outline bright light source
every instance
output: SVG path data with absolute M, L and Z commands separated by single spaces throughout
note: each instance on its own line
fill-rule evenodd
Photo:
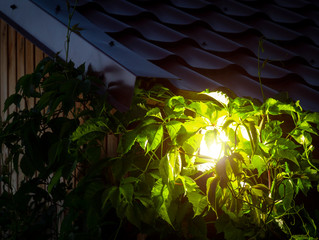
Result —
M 220 130 L 214 131 L 216 134 L 216 136 L 212 136 L 212 139 L 208 139 L 211 141 L 207 142 L 207 138 L 203 137 L 200 147 L 200 155 L 203 156 L 211 158 L 215 160 L 217 160 L 224 156 L 224 147 L 225 143 L 229 140 L 224 131 Z M 209 127 L 202 131 L 202 133 L 205 137 L 206 132 L 210 130 L 215 130 L 218 128 L 213 127 Z

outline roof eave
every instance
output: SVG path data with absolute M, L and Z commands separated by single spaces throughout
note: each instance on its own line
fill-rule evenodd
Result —
M 69 58 L 77 65 L 84 63 L 94 71 L 99 73 L 104 79 L 111 96 L 110 100 L 114 106 L 121 110 L 125 110 L 130 107 L 132 96 L 133 96 L 136 78 L 176 78 L 175 76 L 157 67 L 129 50 L 95 27 L 89 26 L 90 32 L 85 30 L 81 31 L 81 35 L 76 34 L 72 34 L 70 41 Z M 60 0 L 56 1 L 45 0 L 37 1 L 24 0 L 22 1 L 2 0 L 0 3 L 0 16 L 27 38 L 48 54 L 52 56 L 57 53 L 64 60 L 66 54 L 65 45 L 68 17 L 68 13 L 66 9 L 65 2 Z M 72 26 L 78 20 L 85 24 L 91 24 L 81 19 L 81 15 L 77 14 L 72 17 Z M 102 42 L 97 42 L 93 39 L 106 39 Z M 55 9 L 59 4 L 59 12 Z M 97 37 L 95 36 L 103 34 L 103 36 Z M 132 65 L 132 57 L 134 65 Z M 80 25 L 79 27 L 86 27 Z

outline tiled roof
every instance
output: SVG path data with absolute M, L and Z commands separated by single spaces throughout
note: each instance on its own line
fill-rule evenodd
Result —
M 133 72 L 132 68 L 142 68 L 142 73 L 139 77 L 147 77 L 158 78 L 165 78 L 162 71 L 169 73 L 168 78 L 172 85 L 183 90 L 201 91 L 207 88 L 213 90 L 220 87 L 227 87 L 240 96 L 248 96 L 262 99 L 258 78 L 258 65 L 265 65 L 261 70 L 261 79 L 264 86 L 264 92 L 267 97 L 286 90 L 291 98 L 300 100 L 303 107 L 308 110 L 319 111 L 319 2 L 315 0 L 139 0 L 78 0 L 77 14 L 74 21 L 79 21 L 79 26 L 84 28 L 82 36 L 90 42 L 95 42 L 98 46 L 102 43 L 116 47 L 120 45 L 125 59 L 118 58 L 110 53 L 111 58 L 118 62 L 125 68 Z M 137 67 L 133 57 L 126 59 L 125 54 L 133 53 L 144 59 Z M 61 21 L 59 10 L 55 6 L 55 12 L 50 13 Z M 32 0 L 47 10 L 43 0 Z M 89 36 L 90 32 L 99 32 L 99 34 Z M 149 66 L 155 66 L 152 70 Z

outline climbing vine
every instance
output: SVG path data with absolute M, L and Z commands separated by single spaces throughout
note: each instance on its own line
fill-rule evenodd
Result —
M 313 141 L 318 135 L 319 113 L 305 112 L 298 102 L 281 101 L 271 97 L 262 102 L 217 91 L 211 92 L 192 93 L 189 97 L 177 95 L 161 85 L 148 89 L 137 87 L 130 111 L 124 113 L 116 111 L 107 101 L 107 93 L 100 92 L 104 87 L 101 81 L 85 73 L 84 64 L 76 68 L 71 61 L 65 62 L 58 59 L 45 59 L 37 67 L 34 73 L 22 77 L 17 83 L 16 92 L 6 100 L 5 109 L 13 106 L 18 110 L 10 114 L 1 124 L 0 142 L 7 147 L 9 153 L 1 169 L 0 222 L 1 239 L 20 239 L 31 235 L 35 239 L 115 239 L 143 237 L 147 236 L 153 239 L 200 239 L 217 238 L 230 240 L 235 239 L 317 239 L 318 210 L 307 211 L 307 194 L 315 192 L 318 187 L 318 162 L 314 157 L 316 153 Z M 106 136 L 116 136 L 119 141 L 116 157 L 108 155 L 105 146 Z M 20 189 L 14 189 L 10 176 L 15 172 L 21 172 L 26 177 L 20 180 Z
M 102 209 L 111 205 L 121 220 L 126 219 L 143 232 L 148 232 L 150 228 L 161 232 L 163 239 L 174 233 L 183 238 L 198 238 L 207 239 L 208 219 L 213 222 L 213 226 L 217 232 L 223 232 L 226 239 L 238 239 L 276 237 L 316 237 L 318 233 L 315 223 L 302 204 L 298 205 L 295 200 L 298 194 L 306 194 L 312 187 L 318 187 L 317 167 L 312 157 L 313 150 L 312 137 L 318 135 L 318 113 L 311 113 L 303 111 L 298 102 L 285 103 L 270 97 L 263 103 L 247 98 L 236 97 L 232 98 L 221 92 L 205 92 L 194 94 L 194 99 L 175 95 L 166 88 L 157 87 L 148 91 L 137 89 L 135 101 L 131 111 L 120 117 L 121 121 L 120 142 L 118 149 L 118 156 L 110 161 L 112 182 L 104 188 L 102 196 Z M 92 132 L 91 127 L 95 128 L 97 121 L 92 120 L 80 126 L 74 133 L 71 140 L 79 142 Z M 215 147 L 214 152 L 203 154 L 202 150 Z M 162 231 L 161 226 L 162 221 L 167 223 L 168 231 Z M 300 223 L 300 228 L 295 226 Z

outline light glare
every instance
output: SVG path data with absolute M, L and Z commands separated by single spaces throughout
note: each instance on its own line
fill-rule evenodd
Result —
M 205 156 L 211 158 L 215 160 L 219 159 L 224 156 L 224 152 L 223 151 L 225 142 L 226 142 L 229 140 L 224 131 L 219 131 L 218 130 L 217 135 L 214 139 L 210 144 L 206 142 L 204 136 L 201 142 L 200 149 L 200 155 Z M 215 128 L 211 127 L 204 130 L 203 129 L 203 134 L 205 134 L 207 130 L 212 130 Z

